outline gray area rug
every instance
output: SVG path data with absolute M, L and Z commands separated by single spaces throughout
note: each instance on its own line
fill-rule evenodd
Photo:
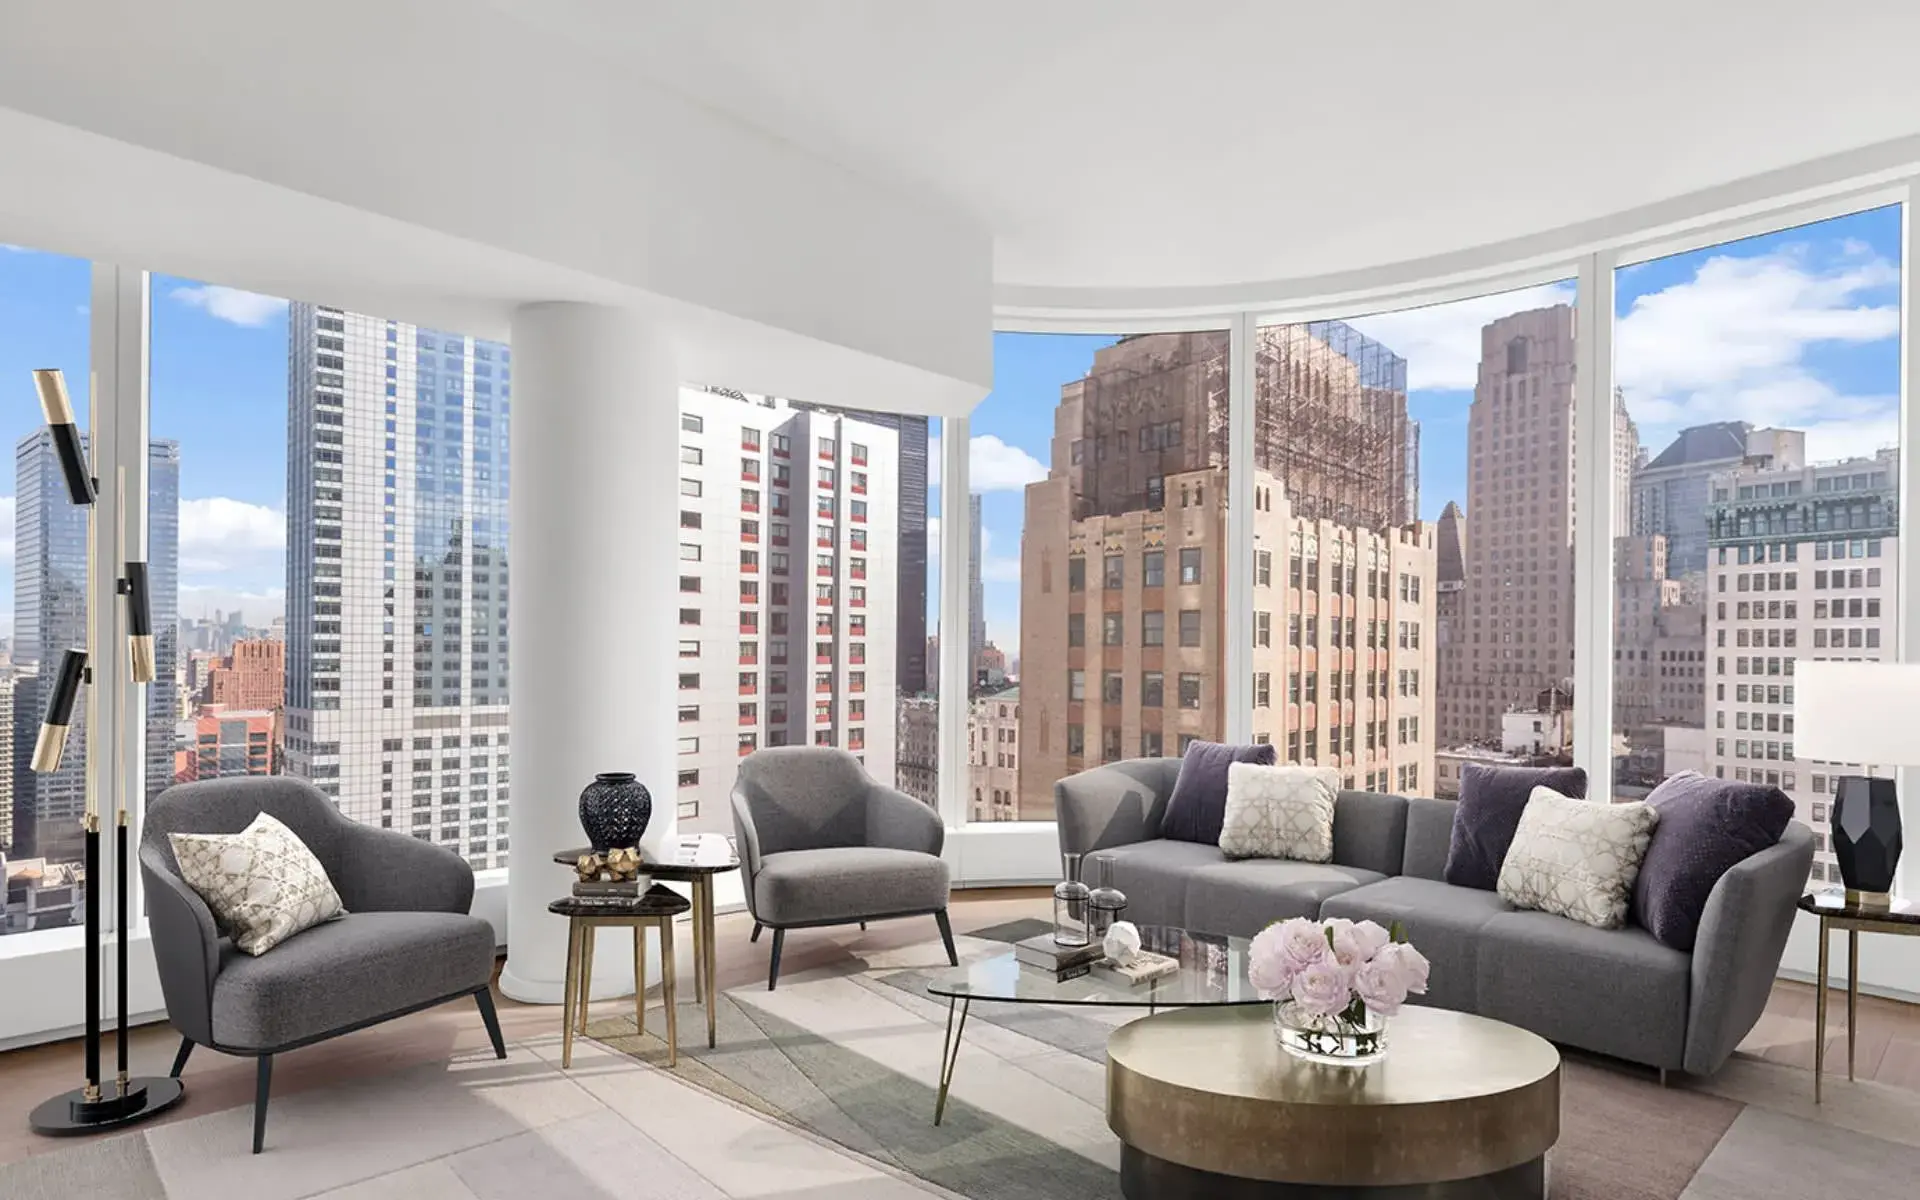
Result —
M 1118 1197 L 1117 1154 L 1062 1141 L 1008 1114 L 1060 1104 L 1050 1073 L 1078 1079 L 1081 1104 L 1098 1117 L 1105 1042 L 1120 1014 L 1052 1006 L 975 1003 L 945 1121 L 933 1127 L 936 1072 L 909 1067 L 862 1043 L 861 1021 L 889 1031 L 912 1025 L 925 1046 L 936 1061 L 948 1006 L 925 992 L 931 968 L 897 964 L 939 962 L 937 943 L 920 952 L 895 952 L 862 972 L 826 971 L 783 979 L 777 994 L 746 987 L 722 996 L 718 1047 L 681 1049 L 681 1077 L 971 1200 L 1070 1200 Z M 1910 1200 L 1920 1193 L 1920 1148 L 1763 1110 L 1699 1086 L 1662 1088 L 1644 1071 L 1569 1054 L 1563 1082 L 1561 1138 L 1550 1159 L 1553 1200 L 1685 1200 L 1829 1194 L 1828 1180 L 1845 1179 L 1849 1200 Z M 656 1038 L 634 1038 L 630 1021 L 611 1020 L 590 1030 L 598 1040 L 652 1062 L 665 1052 Z M 990 940 L 963 942 L 968 957 L 1005 952 L 1003 944 L 1048 928 L 1044 921 L 995 926 Z M 961 1099 L 961 1081 L 995 1057 L 1003 1060 L 1005 1086 L 990 1095 Z M 853 997 L 882 1002 L 853 1019 Z M 687 1007 L 680 1028 L 698 1028 L 698 1010 Z M 1025 1086 L 1041 1094 L 1025 1107 L 1016 1093 Z

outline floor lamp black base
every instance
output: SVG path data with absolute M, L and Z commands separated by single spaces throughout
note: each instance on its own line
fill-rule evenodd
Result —
M 119 1129 L 139 1123 L 177 1105 L 185 1097 L 182 1081 L 169 1077 L 137 1077 L 129 1080 L 125 1096 L 118 1095 L 117 1082 L 103 1083 L 101 1100 L 88 1103 L 83 1089 L 75 1089 L 46 1100 L 31 1112 L 29 1124 L 33 1132 L 46 1136 L 76 1136 Z

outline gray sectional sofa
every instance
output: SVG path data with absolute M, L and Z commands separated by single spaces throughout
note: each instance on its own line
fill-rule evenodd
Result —
M 1604 931 L 1556 915 L 1515 909 L 1494 893 L 1444 883 L 1454 803 L 1346 790 L 1337 797 L 1332 863 L 1226 859 L 1216 846 L 1160 838 L 1160 824 L 1181 765 L 1178 758 L 1128 760 L 1088 770 L 1055 784 L 1062 853 L 1110 854 L 1131 921 L 1248 937 L 1274 921 L 1293 917 L 1398 920 L 1433 967 L 1425 1003 L 1507 1021 L 1558 1043 L 1655 1067 L 1704 1075 L 1717 1071 L 1757 1021 L 1765 1006 L 1814 854 L 1811 832 L 1795 821 L 1778 844 L 1745 860 L 1720 879 L 1709 900 L 1692 954 L 1671 949 L 1637 926 Z

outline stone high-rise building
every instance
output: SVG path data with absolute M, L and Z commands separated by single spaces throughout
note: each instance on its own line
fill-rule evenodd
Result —
M 971 493 L 968 498 L 969 541 L 968 575 L 970 616 L 968 636 L 969 694 L 981 685 L 982 657 L 987 641 L 984 594 L 982 570 L 984 530 L 982 509 L 983 499 L 979 493 Z
M 1706 721 L 1706 619 L 1701 580 L 1682 581 L 1670 577 L 1667 537 L 1658 533 L 1614 538 L 1614 725 L 1616 742 L 1624 738 L 1626 755 L 1614 764 L 1615 795 L 1636 800 L 1672 770 L 1666 762 L 1670 728 L 1702 729 Z
M 836 410 L 796 407 L 783 400 L 687 387 L 680 390 L 681 449 L 678 815 L 681 833 L 732 832 L 729 796 L 740 757 L 762 746 L 831 745 L 851 751 L 882 783 L 895 784 L 899 730 L 896 644 L 899 461 L 896 429 Z
M 1223 682 L 1227 481 L 1226 334 L 1196 333 L 1131 337 L 1098 352 L 1090 374 L 1061 387 L 1048 479 L 1028 486 L 1022 551 L 1018 798 L 1011 813 L 988 802 L 988 816 L 1052 819 L 1052 782 L 1086 766 L 1132 756 L 1178 755 L 1194 738 L 1219 739 L 1227 728 Z M 1416 790 L 1430 777 L 1433 743 L 1435 544 L 1433 527 L 1403 520 L 1416 495 L 1405 454 L 1413 436 L 1405 409 L 1405 363 L 1339 322 L 1261 330 L 1255 396 L 1253 729 L 1279 746 L 1282 760 L 1336 766 L 1351 785 Z
M 1635 471 L 1632 481 L 1629 525 L 1617 526 L 1615 531 L 1639 536 L 1662 535 L 1667 539 L 1667 570 L 1672 579 L 1703 576 L 1707 568 L 1707 523 L 1705 519 L 1711 477 L 1746 463 L 1758 466 L 1799 467 L 1806 463 L 1804 431 L 1777 429 L 1755 429 L 1745 421 L 1729 421 L 1681 429 L 1669 446 Z
M 1018 797 L 1020 706 L 1021 687 L 1014 686 L 978 695 L 971 702 L 969 714 L 968 787 L 968 810 L 971 821 L 1020 820 Z
M 409 832 L 463 854 L 476 868 L 505 867 L 508 847 L 508 495 L 512 362 L 508 346 L 296 301 L 289 310 L 288 478 L 284 752 L 286 773 L 311 780 L 355 821 Z
M 1858 768 L 1800 758 L 1794 744 L 1794 664 L 1799 658 L 1889 660 L 1894 657 L 1898 604 L 1899 454 L 1888 449 L 1873 457 L 1816 465 L 1738 466 L 1711 477 L 1708 507 L 1707 634 L 1711 669 L 1707 699 L 1708 771 L 1719 777 L 1778 786 L 1794 799 L 1797 817 L 1811 826 L 1817 838 L 1813 881 L 1839 881 L 1828 830 L 1834 779 Z
M 1496 743 L 1507 709 L 1529 707 L 1544 688 L 1570 687 L 1574 672 L 1574 469 L 1576 445 L 1573 308 L 1565 304 L 1508 315 L 1483 327 L 1479 376 L 1469 414 L 1467 511 L 1472 517 L 1472 535 L 1465 544 L 1461 636 L 1447 644 L 1441 672 L 1447 683 L 1440 701 L 1441 740 L 1449 745 Z M 1615 455 L 1608 501 L 1616 517 L 1624 520 L 1632 465 L 1637 459 L 1637 435 L 1618 395 L 1613 410 Z
M 254 710 L 277 711 L 283 708 L 285 684 L 285 643 L 270 639 L 240 639 L 235 642 L 231 651 L 208 665 L 206 685 L 202 699 L 205 703 L 222 705 L 231 710 Z

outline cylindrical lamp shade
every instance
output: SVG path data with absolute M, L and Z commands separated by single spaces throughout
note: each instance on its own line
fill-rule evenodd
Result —
M 62 373 L 57 369 L 36 369 L 33 373 L 45 417 L 69 492 L 72 503 L 79 506 L 91 505 L 96 500 L 96 491 Z
M 130 561 L 124 564 L 124 574 L 127 583 L 130 663 L 133 682 L 150 684 L 155 678 L 155 658 L 148 578 L 148 564 L 141 561 Z
M 1920 765 L 1920 664 L 1802 660 L 1795 665 L 1794 745 L 1797 756 L 1830 762 L 1883 766 Z
M 56 676 L 36 745 L 31 769 L 38 773 L 50 773 L 59 769 L 76 700 L 86 672 L 88 656 L 84 650 L 69 649 L 65 653 Z

